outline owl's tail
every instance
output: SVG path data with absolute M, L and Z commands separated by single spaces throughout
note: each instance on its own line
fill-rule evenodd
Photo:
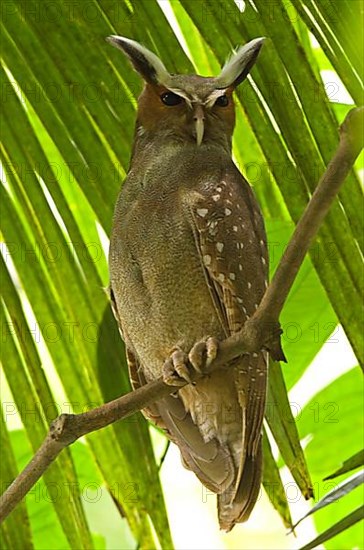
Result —
M 176 397 L 168 396 L 158 402 L 148 409 L 148 416 L 159 426 L 165 429 L 168 437 L 178 445 L 184 465 L 195 473 L 204 485 L 211 491 L 217 493 L 220 528 L 230 532 L 236 523 L 246 521 L 250 514 L 258 497 L 261 481 L 262 463 L 261 432 L 264 413 L 267 366 L 266 357 L 261 354 L 255 357 L 242 357 L 230 370 L 213 372 L 209 377 L 202 378 L 193 386 L 186 386 L 180 389 Z
M 218 508 L 219 520 L 221 529 L 230 531 L 236 523 L 243 522 L 248 519 L 253 509 L 259 494 L 262 475 L 262 451 L 261 434 L 265 408 L 268 358 L 265 352 L 258 355 L 243 357 L 235 367 L 235 386 L 242 414 L 240 446 L 232 445 L 234 440 L 230 440 L 230 446 L 237 471 L 234 482 L 231 486 L 218 495 Z
M 246 521 L 249 517 L 253 509 L 259 495 L 262 472 L 262 449 L 260 441 L 255 456 L 246 456 L 243 470 L 237 490 L 234 489 L 234 494 L 232 494 L 233 489 L 230 487 L 224 492 L 218 495 L 218 513 L 220 528 L 224 530 L 229 531 L 233 528 L 235 524 Z

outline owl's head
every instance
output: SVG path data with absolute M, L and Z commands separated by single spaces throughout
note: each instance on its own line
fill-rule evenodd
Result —
M 187 142 L 193 142 L 198 145 L 216 143 L 230 148 L 235 121 L 235 112 L 233 98 L 233 91 L 245 79 L 256 60 L 265 38 L 254 39 L 236 51 L 227 61 L 217 77 L 204 77 L 196 75 L 182 75 L 169 73 L 160 59 L 153 53 L 137 42 L 121 36 L 110 36 L 107 40 L 126 54 L 136 70 L 144 78 L 145 86 L 138 102 L 137 136 L 144 135 L 151 139 Z

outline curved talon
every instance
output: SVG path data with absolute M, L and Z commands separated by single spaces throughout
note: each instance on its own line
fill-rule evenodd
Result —
M 169 358 L 164 364 L 163 370 L 163 374 L 164 382 L 169 385 L 180 386 L 184 385 L 186 382 L 191 383 L 191 380 L 187 363 L 188 363 L 188 358 L 186 354 L 179 348 L 174 348 Z
M 179 376 L 181 378 L 190 383 L 192 382 L 190 377 L 189 370 L 187 364 L 188 359 L 186 354 L 178 349 L 173 352 L 171 357 L 173 363 L 174 369 Z
M 209 366 L 216 357 L 218 352 L 219 344 L 217 339 L 213 337 L 209 337 L 206 341 L 206 353 L 207 357 L 206 362 L 206 366 Z
M 180 386 L 184 385 L 184 381 L 180 377 L 176 375 L 176 373 L 172 359 L 173 358 L 168 358 L 165 362 L 163 366 L 163 373 L 162 371 L 164 381 L 167 385 L 176 386 Z
M 188 355 L 189 361 L 195 370 L 200 373 L 202 372 L 202 367 L 204 363 L 204 358 L 206 350 L 206 345 L 204 341 L 203 341 L 196 343 L 192 348 Z

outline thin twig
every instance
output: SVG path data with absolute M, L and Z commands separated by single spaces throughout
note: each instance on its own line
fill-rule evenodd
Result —
M 363 146 L 363 108 L 351 110 L 340 129 L 340 142 L 336 151 L 294 232 L 260 305 L 254 315 L 245 324 L 241 331 L 221 342 L 217 357 L 209 367 L 208 372 L 222 367 L 242 354 L 260 351 L 264 347 L 279 358 L 279 350 L 277 332 L 279 315 L 308 249 L 335 197 Z M 7 516 L 29 491 L 62 450 L 80 437 L 131 415 L 176 390 L 173 386 L 166 385 L 161 377 L 136 390 L 94 409 L 80 415 L 62 414 L 53 422 L 43 443 L 33 458 L 0 498 L 0 521 L 4 520 Z M 198 374 L 194 374 L 194 379 L 198 378 Z

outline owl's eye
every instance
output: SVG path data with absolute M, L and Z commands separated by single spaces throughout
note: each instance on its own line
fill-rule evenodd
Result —
M 216 99 L 215 104 L 216 105 L 220 107 L 225 107 L 229 104 L 229 100 L 227 96 L 228 95 L 221 95 Z
M 182 97 L 174 93 L 174 92 L 169 91 L 164 93 L 160 96 L 163 103 L 168 106 L 175 106 L 181 103 L 182 103 L 183 99 Z

